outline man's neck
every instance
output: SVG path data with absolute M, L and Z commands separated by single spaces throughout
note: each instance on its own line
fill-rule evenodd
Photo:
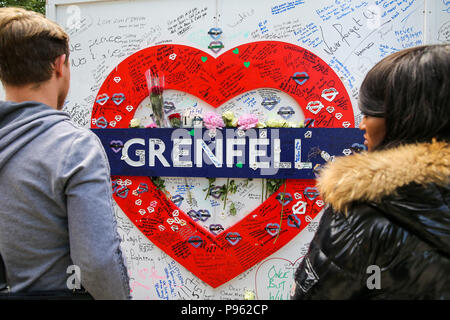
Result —
M 55 95 L 55 91 L 49 83 L 44 83 L 37 86 L 33 84 L 17 87 L 19 86 L 4 85 L 5 91 L 5 96 L 6 100 L 18 103 L 26 101 L 34 101 L 42 103 L 47 105 L 53 108 L 53 109 L 57 109 L 57 96 Z

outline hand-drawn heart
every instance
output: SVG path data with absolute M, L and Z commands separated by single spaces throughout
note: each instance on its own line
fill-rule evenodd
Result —
M 303 256 L 293 261 L 283 258 L 271 258 L 264 261 L 257 268 L 255 276 L 255 287 L 257 299 L 262 300 L 290 300 L 291 288 L 294 283 L 293 279 L 295 271 L 303 258 Z M 258 286 L 262 286 L 263 290 L 259 290 Z
M 165 73 L 166 88 L 189 93 L 217 108 L 233 97 L 258 88 L 278 89 L 290 95 L 303 110 L 305 117 L 315 120 L 315 127 L 342 127 L 348 124 L 354 125 L 354 117 L 350 99 L 339 77 L 325 62 L 308 50 L 289 43 L 273 41 L 262 41 L 242 45 L 224 52 L 216 58 L 196 48 L 173 44 L 150 47 L 139 51 L 125 59 L 108 76 L 102 85 L 97 96 L 122 92 L 124 100 L 118 105 L 112 99 L 95 101 L 92 112 L 91 127 L 96 128 L 107 128 L 116 115 L 120 115 L 123 119 L 115 125 L 126 129 L 140 103 L 149 96 L 144 72 L 151 68 Z M 219 225 L 210 226 L 210 230 L 206 229 L 175 205 L 166 194 L 156 188 L 149 177 L 130 177 L 112 176 L 114 199 L 133 224 L 153 243 L 202 280 L 215 288 L 235 277 L 281 248 L 305 228 L 321 209 L 315 202 L 308 202 L 307 215 L 295 216 L 292 209 L 293 201 L 292 194 L 304 194 L 305 189 L 314 187 L 316 181 L 289 179 L 264 202 L 235 224 L 225 230 Z M 333 86 L 339 93 L 339 104 L 330 104 L 343 115 L 339 121 L 323 108 L 324 101 L 319 90 L 323 81 L 333 81 Z M 291 79 L 298 69 L 303 71 L 309 78 L 300 86 L 297 79 Z M 306 107 L 310 101 L 306 97 L 313 97 L 322 107 Z M 220 196 L 219 191 L 211 189 L 211 197 Z M 130 180 L 128 185 L 118 185 L 119 181 Z M 265 228 L 279 224 L 274 242 L 275 228 Z M 176 60 L 169 59 L 168 54 L 176 54 Z M 114 81 L 114 77 L 121 77 L 120 85 Z M 200 218 L 198 211 L 194 218 Z

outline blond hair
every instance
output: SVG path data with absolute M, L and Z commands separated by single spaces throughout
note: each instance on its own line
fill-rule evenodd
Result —
M 31 83 L 37 83 L 49 80 L 52 74 L 54 60 L 59 56 L 65 53 L 67 58 L 69 54 L 68 42 L 69 40 L 67 33 L 59 25 L 43 16 L 42 14 L 20 8 L 10 7 L 6 8 L 0 8 L 0 78 L 3 83 L 13 85 L 23 85 Z

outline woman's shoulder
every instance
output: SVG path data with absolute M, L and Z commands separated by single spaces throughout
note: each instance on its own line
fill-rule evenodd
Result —
M 356 154 L 346 157 L 337 158 L 334 162 L 328 163 L 321 172 L 317 182 L 320 193 L 324 201 L 332 206 L 334 210 L 344 212 L 355 203 L 363 202 L 380 203 L 387 197 L 395 196 L 401 188 L 410 185 L 417 185 L 426 188 L 429 184 L 444 188 L 450 184 L 450 146 L 443 142 L 428 143 L 410 144 L 390 149 L 367 153 Z

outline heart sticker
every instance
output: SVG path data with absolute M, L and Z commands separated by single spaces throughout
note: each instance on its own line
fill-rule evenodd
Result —
M 315 127 L 337 127 L 354 125 L 354 116 L 350 98 L 340 78 L 326 63 L 312 52 L 290 43 L 274 41 L 259 41 L 242 45 L 223 52 L 216 58 L 199 49 L 183 45 L 169 44 L 149 47 L 141 50 L 123 60 L 115 70 L 105 80 L 93 105 L 91 127 L 105 129 L 118 113 L 123 118 L 115 127 L 127 128 L 141 102 L 148 98 L 148 90 L 146 86 L 145 71 L 151 68 L 163 71 L 171 54 L 176 54 L 178 64 L 173 64 L 165 79 L 165 88 L 188 93 L 217 109 L 231 98 L 259 88 L 271 88 L 281 90 L 292 97 L 305 114 L 309 116 Z M 212 223 L 211 214 L 207 209 L 193 209 L 185 213 L 179 206 L 185 196 L 175 194 L 169 196 L 157 188 L 148 176 L 111 176 L 113 195 L 117 204 L 134 225 L 154 244 L 200 279 L 215 288 L 222 285 L 271 255 L 284 246 L 303 230 L 322 209 L 315 202 L 319 197 L 313 180 L 286 179 L 284 184 L 256 208 L 229 227 L 216 223 Z M 332 81 L 341 98 L 338 104 L 326 102 L 342 115 L 340 122 L 335 124 L 335 116 L 322 109 L 326 100 L 318 89 L 324 77 L 328 81 Z M 302 196 L 306 204 L 305 209 L 307 214 L 294 214 L 293 206 L 298 202 L 292 195 Z M 280 101 L 267 96 L 259 108 L 270 113 Z M 217 186 L 208 191 L 212 201 L 220 202 L 221 190 Z M 111 140 L 111 148 L 120 149 L 119 142 L 129 138 Z M 320 99 L 311 102 L 303 92 L 310 92 Z M 310 62 L 312 56 L 320 66 L 320 71 L 315 70 Z M 121 77 L 120 83 L 114 82 L 114 77 Z M 279 109 L 290 113 L 296 106 L 291 109 Z M 298 206 L 296 211 L 302 212 L 304 207 Z M 160 56 L 160 52 L 167 52 L 167 56 Z M 302 84 L 302 91 L 294 89 Z M 275 53 L 265 57 L 267 52 Z M 146 155 L 136 154 L 138 158 Z M 208 73 L 215 77 L 207 77 Z

